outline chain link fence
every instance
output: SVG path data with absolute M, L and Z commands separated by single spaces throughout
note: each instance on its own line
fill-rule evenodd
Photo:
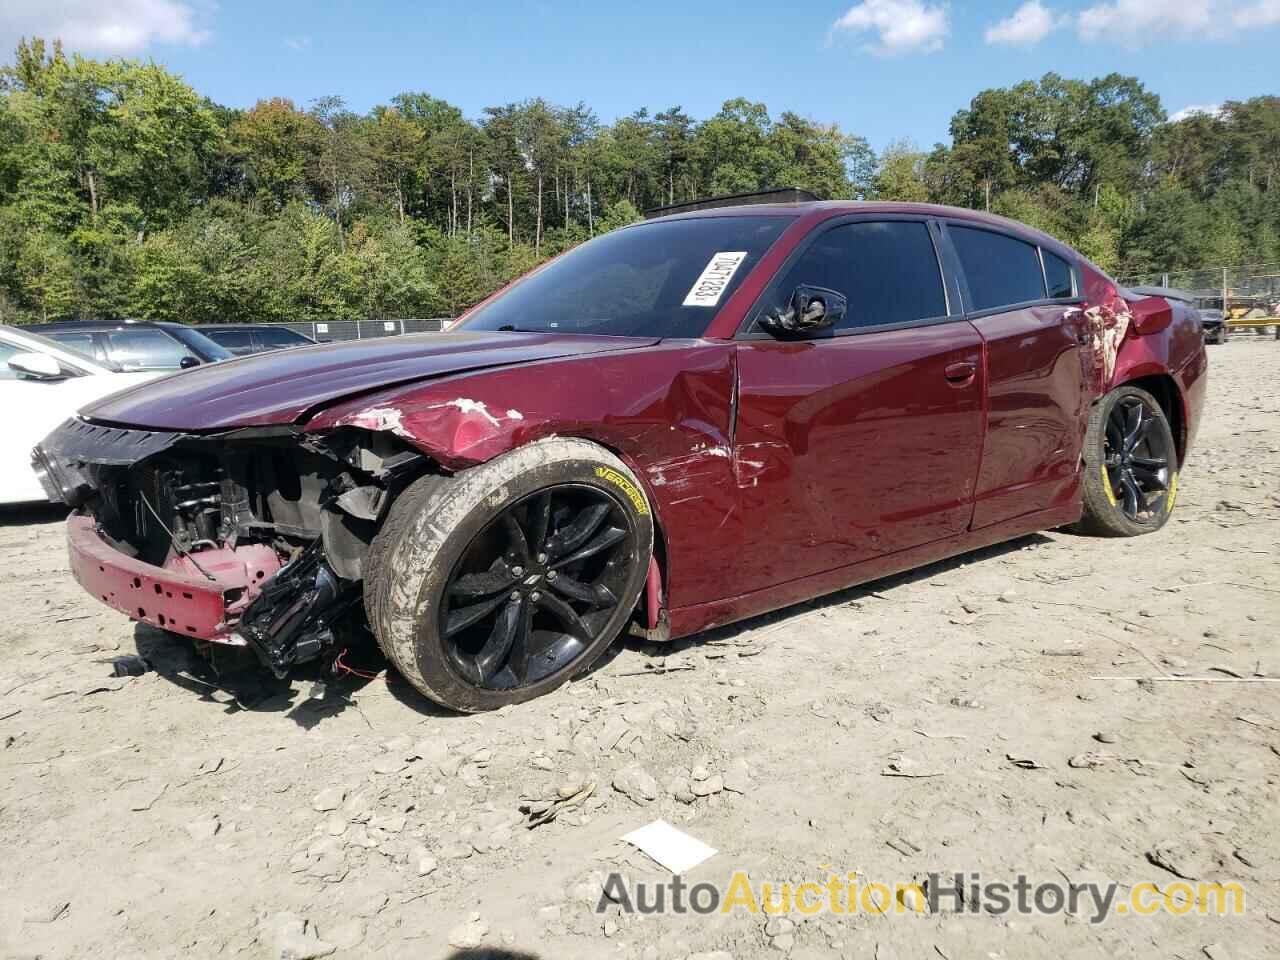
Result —
M 336 320 L 305 322 L 288 322 L 281 325 L 321 342 L 344 341 L 395 336 L 410 333 L 441 332 L 452 322 L 451 318 L 428 318 L 423 319 L 371 320 Z
M 1269 315 L 1280 302 L 1280 261 L 1272 262 L 1145 274 L 1124 278 L 1121 282 L 1128 286 L 1157 286 L 1174 288 L 1194 295 L 1200 308 L 1222 310 L 1229 315 L 1239 318 L 1260 310 L 1264 316 Z

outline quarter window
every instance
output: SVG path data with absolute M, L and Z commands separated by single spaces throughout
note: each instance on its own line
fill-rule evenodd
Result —
M 1044 278 L 1037 247 L 1006 235 L 986 230 L 950 225 L 948 229 L 964 271 L 971 299 L 970 310 L 986 310 L 1045 298 Z
M 1048 294 L 1050 299 L 1063 299 L 1075 296 L 1073 277 L 1070 265 L 1059 256 L 1042 249 Z
M 936 253 L 926 223 L 911 221 L 888 221 L 880 222 L 853 222 L 823 232 L 790 268 L 774 292 L 772 309 L 785 308 L 795 288 L 804 284 L 825 287 L 846 295 L 849 310 L 835 329 L 839 331 L 913 322 L 947 315 L 946 300 Z

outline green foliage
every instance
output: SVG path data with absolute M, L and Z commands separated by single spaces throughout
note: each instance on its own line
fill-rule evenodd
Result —
M 158 64 L 72 57 L 38 39 L 20 43 L 9 66 L 0 68 L 0 321 L 132 316 L 192 322 L 453 316 L 548 258 L 603 232 L 637 221 L 645 209 L 711 195 L 791 185 L 828 197 L 940 202 L 990 209 L 1060 236 L 1110 271 L 1165 270 L 1280 258 L 1280 97 L 1226 103 L 1218 116 L 1198 115 L 1167 124 L 1159 99 L 1134 78 L 1114 74 L 1086 82 L 1055 75 L 978 93 L 951 121 L 951 143 L 923 151 L 908 142 L 892 142 L 878 158 L 862 138 L 788 111 L 774 119 L 765 104 L 737 97 L 701 123 L 676 105 L 652 114 L 644 108 L 606 125 L 583 103 L 562 107 L 538 98 L 487 108 L 477 121 L 426 92 L 404 92 L 361 116 L 336 97 L 321 98 L 304 110 L 285 98 L 264 98 L 243 112 L 212 104 Z

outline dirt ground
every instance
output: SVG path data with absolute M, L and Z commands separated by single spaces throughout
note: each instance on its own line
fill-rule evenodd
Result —
M 280 683 L 219 657 L 211 667 L 188 642 L 133 624 L 84 595 L 69 576 L 56 512 L 0 514 L 0 844 L 0 952 L 13 957 L 348 956 L 607 958 L 794 958 L 1263 957 L 1280 941 L 1280 683 L 1240 682 L 1280 674 L 1280 342 L 1245 336 L 1211 350 L 1211 390 L 1198 445 L 1183 473 L 1175 517 L 1158 535 L 1111 541 L 1048 532 L 662 648 L 622 645 L 583 680 L 531 704 L 476 718 L 448 715 L 425 703 L 364 648 L 345 659 L 370 677 L 301 675 Z M 1010 882 L 1102 879 L 1167 886 L 1179 877 L 1242 882 L 1248 894 L 1244 917 L 1126 916 L 1091 925 L 1083 915 L 825 914 L 784 922 L 746 913 L 653 916 L 594 910 L 609 872 L 637 880 L 669 876 L 618 838 L 660 816 L 720 851 L 686 877 L 725 884 L 736 868 L 759 880 L 823 882 L 831 872 L 894 884 L 957 871 Z M 558 797 L 575 797 L 555 819 L 529 830 L 520 803 Z M 141 652 L 157 669 L 137 678 L 111 679 L 109 658 Z

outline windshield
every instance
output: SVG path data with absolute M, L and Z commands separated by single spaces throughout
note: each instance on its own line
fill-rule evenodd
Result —
M 705 217 L 649 223 L 614 231 L 577 247 L 478 309 L 459 329 L 478 330 L 507 330 L 669 338 L 701 337 L 718 307 L 723 304 L 791 221 L 789 216 L 739 216 L 731 217 Z
M 174 325 L 165 328 L 176 339 L 180 341 L 201 360 L 205 362 L 219 361 L 233 358 L 234 354 L 202 333 L 184 326 Z

